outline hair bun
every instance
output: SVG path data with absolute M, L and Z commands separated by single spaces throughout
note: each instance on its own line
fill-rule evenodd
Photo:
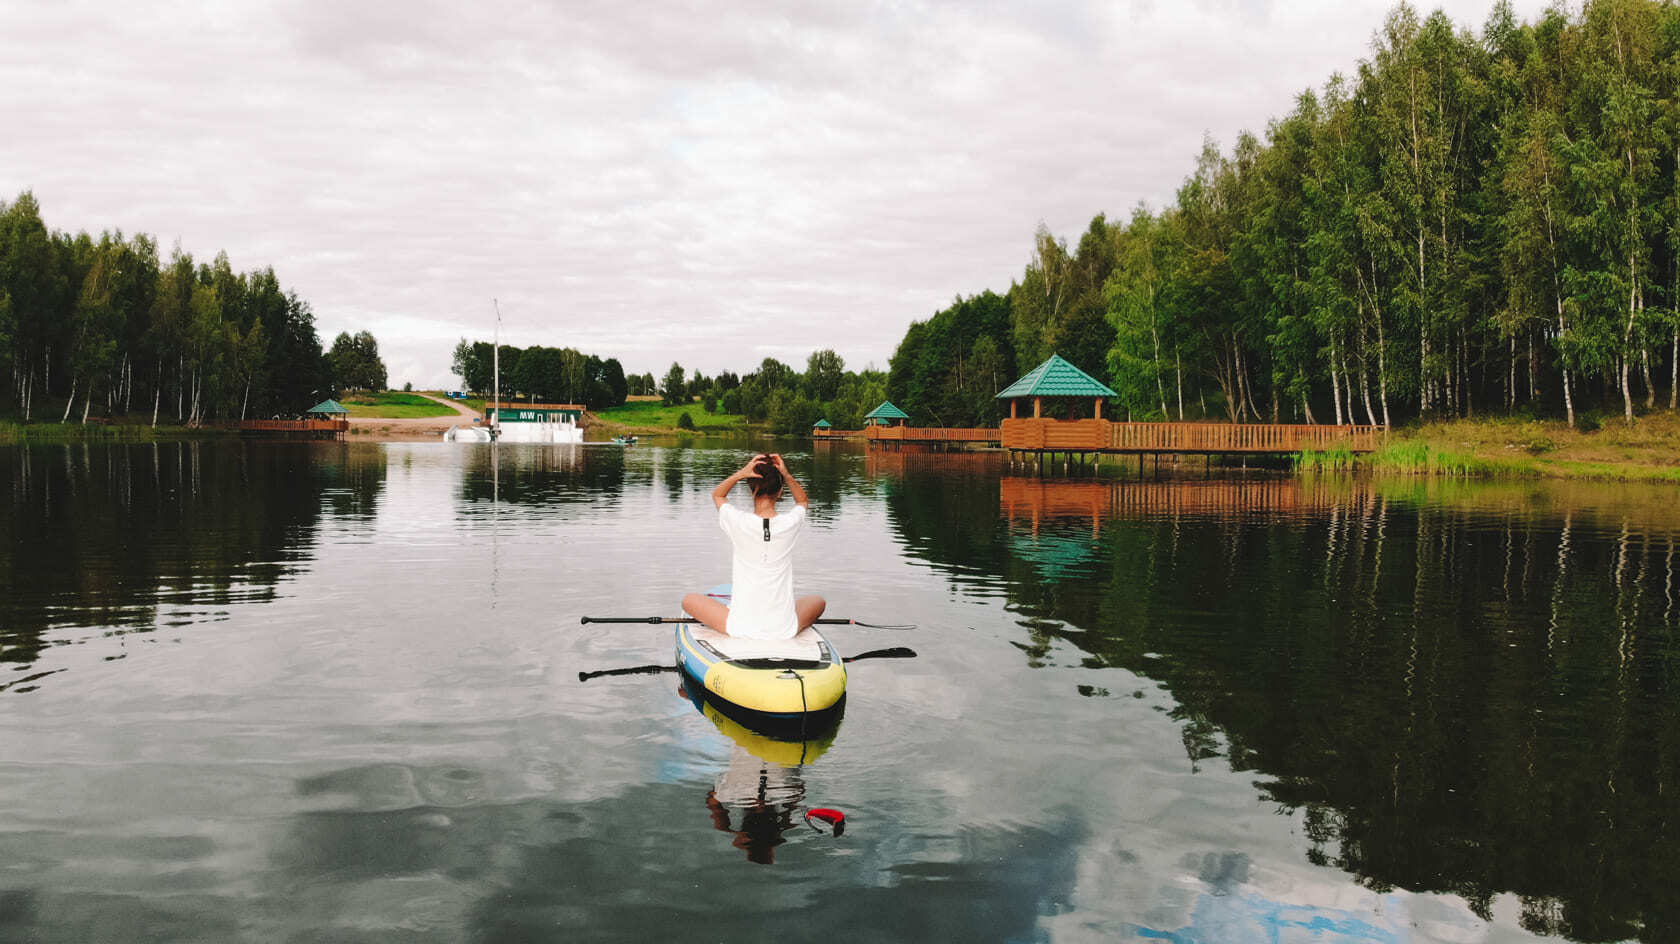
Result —
M 783 485 L 783 479 L 774 462 L 768 459 L 761 459 L 754 464 L 753 469 L 756 477 L 752 481 L 752 490 L 755 496 L 765 494 L 777 495 L 781 492 Z

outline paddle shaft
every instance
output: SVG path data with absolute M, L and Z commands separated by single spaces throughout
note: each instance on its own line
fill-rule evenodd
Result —
M 675 666 L 659 664 L 644 665 L 580 672 L 578 674 L 579 681 L 584 682 L 601 677 L 674 673 L 680 670 Z M 843 657 L 842 662 L 847 664 L 870 659 L 892 659 L 917 658 L 917 652 L 905 647 L 894 647 L 886 649 L 873 650 L 852 656 Z
M 599 617 L 585 616 L 579 621 L 584 624 L 595 623 L 630 624 L 648 624 L 657 625 L 664 624 L 697 623 L 702 622 L 695 617 Z M 915 628 L 913 624 L 877 624 L 842 618 L 819 618 L 813 622 L 820 625 L 852 625 L 869 628 L 897 630 L 907 630 Z

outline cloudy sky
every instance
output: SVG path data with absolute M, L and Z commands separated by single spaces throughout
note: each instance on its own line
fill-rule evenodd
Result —
M 499 298 L 508 343 L 566 345 L 621 360 L 627 371 L 748 369 L 767 355 L 801 366 L 811 349 L 834 347 L 851 366 L 884 365 L 906 326 L 965 294 L 1006 289 L 1023 268 L 1039 221 L 1073 242 L 1093 215 L 1169 201 L 1207 133 L 1223 144 L 1287 111 L 1295 94 L 1364 57 L 1389 0 L 1188 0 L 1181 2 L 898 3 L 863 0 L 652 4 L 310 0 L 290 2 L 156 3 L 0 1 L 0 200 L 33 189 L 52 228 L 146 232 L 206 259 L 224 249 L 237 270 L 268 268 L 312 304 L 324 342 L 341 330 L 373 330 L 396 383 L 450 387 L 449 355 L 459 336 L 489 338 Z M 1449 15 L 1479 29 L 1492 0 L 1447 0 Z M 1518 16 L 1532 17 L 1543 4 L 1518 0 Z

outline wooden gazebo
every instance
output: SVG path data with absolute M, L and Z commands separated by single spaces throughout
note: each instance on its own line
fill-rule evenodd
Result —
M 1090 398 L 1093 402 L 1093 419 L 1101 419 L 1103 400 L 1117 396 L 1116 392 L 1058 355 L 1053 355 L 995 396 L 1010 401 L 1010 419 L 1019 418 L 1018 405 L 1021 400 L 1030 398 L 1032 402 L 1032 417 L 1039 418 L 1043 416 L 1043 401 L 1046 397 L 1072 399 Z
M 334 399 L 329 398 L 306 411 L 303 418 L 308 419 L 321 419 L 326 420 L 343 419 L 349 415 L 350 411 Z
M 1141 476 L 1145 455 L 1173 454 L 1232 455 L 1263 454 L 1286 455 L 1307 449 L 1324 450 L 1343 447 L 1354 453 L 1376 449 L 1383 427 L 1182 422 L 1114 422 L 1102 417 L 1103 401 L 1116 396 L 1115 391 L 1055 354 L 995 396 L 1011 401 L 1010 415 L 1000 423 L 999 443 L 1015 460 L 1024 459 L 1042 467 L 1047 455 L 1062 454 L 1066 468 L 1104 454 L 1137 454 Z M 1083 398 L 1092 401 L 1091 415 L 1075 418 L 1045 416 L 1044 401 L 1047 397 L 1075 403 Z M 1022 416 L 1019 404 L 1024 399 L 1032 400 L 1031 416 Z
M 291 419 L 249 419 L 241 421 L 238 427 L 242 435 L 313 439 L 342 439 L 349 428 L 349 410 L 335 400 L 330 398 Z
M 908 414 L 888 400 L 882 403 L 865 415 L 864 420 L 865 426 L 904 426 L 909 418 Z

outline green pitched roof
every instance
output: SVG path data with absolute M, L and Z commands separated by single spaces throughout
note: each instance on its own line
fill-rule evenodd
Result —
M 813 428 L 832 428 L 832 424 L 824 418 L 818 420 L 813 424 Z
M 1117 397 L 1116 392 L 1058 355 L 1053 354 L 1049 358 L 1004 390 L 995 396 L 1000 399 L 1009 398 L 1049 396 L 1088 397 Z
M 350 411 L 335 400 L 330 398 L 305 412 L 311 413 L 330 414 L 348 414 Z
M 865 419 L 873 419 L 890 420 L 894 419 L 909 420 L 908 415 L 889 401 L 884 402 L 865 415 Z

